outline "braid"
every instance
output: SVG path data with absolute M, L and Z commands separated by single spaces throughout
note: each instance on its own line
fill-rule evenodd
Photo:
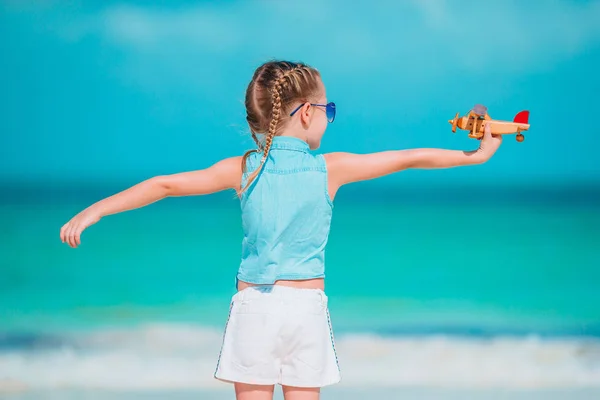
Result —
M 282 103 L 281 99 L 281 95 L 283 87 L 283 84 L 290 72 L 288 72 L 283 74 L 274 84 L 272 92 L 272 103 L 273 105 L 271 123 L 270 121 L 269 130 L 265 142 L 265 147 L 263 150 L 263 157 L 262 162 L 265 161 L 271 146 L 274 137 L 276 133 L 280 117 Z
M 249 123 L 252 137 L 258 148 L 245 152 L 242 161 L 242 170 L 246 172 L 246 163 L 248 156 L 254 153 L 262 153 L 260 164 L 248 177 L 245 185 L 237 195 L 240 195 L 249 187 L 259 174 L 267 160 L 273 140 L 277 133 L 285 107 L 288 107 L 292 100 L 304 98 L 315 90 L 319 75 L 317 71 L 301 63 L 279 62 L 269 62 L 257 69 L 251 83 L 248 87 L 246 94 L 247 119 Z M 258 140 L 257 132 L 265 132 L 265 139 L 263 144 Z M 270 122 L 266 125 L 269 106 L 270 104 Z
M 293 70 L 284 73 L 276 80 L 271 91 L 272 99 L 272 115 L 267 136 L 266 134 L 264 149 L 259 143 L 259 150 L 252 150 L 246 153 L 245 158 L 252 152 L 262 151 L 263 155 L 260 164 L 252 173 L 248 178 L 246 185 L 242 190 L 243 193 L 251 184 L 258 175 L 266 161 L 270 150 L 273 139 L 277 131 L 278 123 L 280 119 L 281 107 L 282 103 L 281 96 L 284 81 Z M 253 131 L 253 138 L 257 143 L 256 136 Z
M 264 150 L 263 149 L 263 145 L 259 140 L 257 135 L 256 132 L 252 131 L 251 133 L 253 141 L 254 141 L 260 151 Z

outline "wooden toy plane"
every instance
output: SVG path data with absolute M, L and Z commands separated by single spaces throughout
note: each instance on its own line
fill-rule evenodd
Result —
M 487 113 L 487 108 L 482 105 L 476 105 L 466 116 L 460 117 L 458 112 L 453 119 L 448 121 L 452 126 L 452 132 L 456 132 L 457 127 L 461 129 L 470 131 L 468 137 L 480 140 L 484 134 L 484 122 L 491 124 L 492 134 L 509 134 L 516 133 L 516 140 L 523 143 L 524 136 L 521 132 L 529 129 L 530 125 L 528 122 L 529 115 L 529 111 L 525 110 L 518 113 L 514 118 L 513 122 L 508 121 L 492 120 Z

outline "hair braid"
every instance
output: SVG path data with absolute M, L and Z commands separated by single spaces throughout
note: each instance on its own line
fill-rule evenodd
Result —
M 266 137 L 265 143 L 265 147 L 263 150 L 263 162 L 265 161 L 271 146 L 274 137 L 277 131 L 278 124 L 280 119 L 281 108 L 282 104 L 281 98 L 282 86 L 286 78 L 289 73 L 284 74 L 276 81 L 272 90 L 272 104 L 273 104 L 271 121 L 269 126 L 269 130 Z
M 248 188 L 261 171 L 266 161 L 272 144 L 273 139 L 276 134 L 280 118 L 282 102 L 281 99 L 281 94 L 284 83 L 287 77 L 293 70 L 284 73 L 276 80 L 271 90 L 272 102 L 272 106 L 271 119 L 263 148 L 259 143 L 259 149 L 263 154 L 260 164 L 252 173 L 248 178 L 246 185 L 242 190 L 242 192 Z M 255 138 L 255 134 L 253 134 L 253 139 Z M 258 152 L 258 149 L 253 151 Z
M 281 61 L 272 61 L 264 64 L 256 70 L 253 78 L 246 92 L 246 98 L 247 120 L 249 124 L 252 137 L 258 148 L 246 152 L 242 159 L 242 171 L 246 173 L 246 162 L 249 155 L 253 153 L 262 153 L 260 164 L 248 177 L 245 185 L 238 194 L 241 195 L 252 183 L 260 173 L 268 157 L 273 140 L 281 126 L 282 115 L 292 102 L 299 100 L 303 101 L 318 90 L 318 83 L 320 76 L 318 71 L 304 64 Z M 259 141 L 257 135 L 258 131 L 265 134 L 264 142 Z
M 247 159 L 252 153 L 256 153 L 264 151 L 263 150 L 263 146 L 261 142 L 259 140 L 256 133 L 252 130 L 251 131 L 251 135 L 253 139 L 253 140 L 257 146 L 257 149 L 253 149 L 246 151 L 242 158 L 242 172 L 245 173 L 246 171 Z M 241 190 L 240 195 L 242 191 Z
M 263 149 L 263 145 L 259 140 L 257 135 L 256 132 L 252 131 L 251 133 L 253 141 L 254 141 L 258 148 L 258 150 L 262 151 Z

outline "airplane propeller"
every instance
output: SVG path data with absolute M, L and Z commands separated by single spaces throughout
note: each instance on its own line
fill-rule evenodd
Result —
M 459 113 L 456 113 L 454 119 L 447 121 L 452 124 L 452 132 L 455 133 L 456 131 L 459 118 Z

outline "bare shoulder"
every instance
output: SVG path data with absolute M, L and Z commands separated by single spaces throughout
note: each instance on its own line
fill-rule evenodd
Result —
M 230 187 L 234 188 L 238 187 L 242 177 L 242 164 L 243 156 L 234 156 L 227 158 L 223 159 L 217 162 L 210 167 L 214 172 L 216 176 L 226 182 L 228 182 Z
M 339 152 L 335 152 L 324 154 L 328 170 L 328 174 L 332 182 L 340 186 L 348 183 L 366 180 L 373 179 L 398 171 L 405 168 L 409 165 L 410 157 L 408 157 L 410 151 L 383 151 L 363 154 L 359 153 Z
M 230 189 L 234 189 L 239 190 L 242 173 L 241 162 L 243 157 L 230 157 L 214 163 L 207 168 L 193 171 L 179 173 L 160 177 L 160 182 L 168 189 L 169 195 L 174 196 L 197 195 L 213 193 L 223 190 Z
M 378 157 L 378 153 L 366 154 L 355 153 L 347 152 L 332 152 L 330 153 L 322 154 L 325 160 L 328 168 L 333 171 L 346 169 L 356 165 L 358 163 L 364 162 L 369 159 Z
M 215 163 L 211 168 L 219 169 L 224 172 L 233 173 L 239 172 L 241 176 L 242 167 L 242 163 L 243 157 L 241 156 L 234 156 L 227 158 L 223 159 Z
M 328 178 L 330 185 L 330 192 L 334 193 L 338 187 L 346 183 L 347 180 L 346 175 L 352 172 L 353 165 L 357 165 L 360 161 L 360 154 L 345 152 L 332 152 L 323 154 L 327 170 Z
M 333 161 L 339 160 L 350 155 L 354 154 L 355 153 L 341 152 L 329 152 L 331 153 L 327 153 L 323 154 L 323 157 L 328 161 L 332 160 Z
M 346 152 L 332 152 L 323 154 L 323 156 L 327 164 L 328 169 L 332 167 L 334 168 L 346 162 L 351 162 L 354 157 L 355 159 L 358 154 Z

